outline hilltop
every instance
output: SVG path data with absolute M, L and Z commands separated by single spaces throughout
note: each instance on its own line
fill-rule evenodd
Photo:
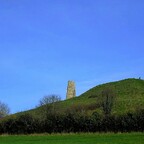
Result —
M 94 111 L 101 113 L 102 110 L 100 106 L 99 105 L 99 99 L 101 96 L 101 94 L 102 90 L 108 87 L 112 88 L 115 92 L 116 97 L 112 113 L 117 114 L 121 114 L 129 112 L 134 112 L 139 109 L 143 109 L 144 107 L 144 80 L 140 79 L 129 78 L 129 79 L 120 80 L 120 81 L 111 82 L 95 86 L 79 96 L 78 96 L 74 98 L 62 101 L 55 103 L 55 111 L 59 112 L 72 111 L 76 110 L 77 111 L 81 110 L 86 111 L 90 112 L 88 113 L 96 112 Z M 37 115 L 37 114 L 41 113 L 42 107 L 41 107 L 34 109 L 27 112 L 33 113 Z

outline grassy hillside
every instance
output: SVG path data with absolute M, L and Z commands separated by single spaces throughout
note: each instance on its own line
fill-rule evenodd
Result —
M 6 133 L 13 134 L 17 134 L 42 133 L 49 132 L 47 133 L 68 132 L 103 132 L 112 131 L 117 132 L 144 131 L 144 116 L 143 118 L 144 110 L 144 80 L 136 79 L 126 79 L 120 81 L 103 84 L 95 87 L 89 90 L 78 97 L 63 101 L 61 101 L 46 105 L 27 111 L 8 116 L 9 117 L 2 118 L 2 122 L 0 119 L 0 134 Z M 112 114 L 109 118 L 108 115 L 103 115 L 102 107 L 101 105 L 102 91 L 108 90 L 108 88 L 113 90 L 115 94 L 114 106 L 112 110 Z M 106 113 L 109 114 L 111 113 Z
M 104 88 L 108 87 L 112 88 L 115 92 L 116 94 L 116 98 L 113 110 L 113 113 L 123 113 L 129 111 L 135 111 L 135 110 L 140 108 L 144 108 L 144 80 L 138 79 L 124 79 L 126 80 L 116 81 L 118 82 L 113 82 L 97 86 L 91 89 L 80 96 L 82 98 L 86 99 L 91 99 L 93 101 L 98 101 L 99 96 L 101 96 L 101 92 Z
M 138 79 L 134 79 L 130 78 L 132 79 L 127 79 L 119 81 L 113 82 L 108 83 L 96 86 L 87 91 L 78 97 L 63 101 L 57 103 L 56 102 L 54 106 L 56 111 L 59 112 L 64 112 L 68 110 L 70 111 L 77 110 L 82 110 L 91 112 L 96 111 L 101 113 L 102 111 L 102 110 L 98 103 L 99 103 L 99 99 L 101 96 L 101 94 L 102 90 L 108 87 L 112 88 L 115 93 L 116 97 L 112 113 L 121 114 L 129 112 L 132 112 L 138 109 L 144 108 L 144 80 Z M 41 111 L 42 108 L 40 107 L 41 108 L 34 109 L 30 111 L 29 112 L 37 114 Z

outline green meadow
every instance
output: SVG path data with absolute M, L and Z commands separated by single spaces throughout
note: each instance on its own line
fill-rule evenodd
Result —
M 89 133 L 85 134 L 53 134 L 49 135 L 45 134 L 41 135 L 16 135 L 18 136 L 11 135 L 13 136 L 8 135 L 4 135 L 0 136 L 0 144 L 144 144 L 144 133 L 120 133 L 116 134 L 112 133 L 101 134 L 97 133 Z

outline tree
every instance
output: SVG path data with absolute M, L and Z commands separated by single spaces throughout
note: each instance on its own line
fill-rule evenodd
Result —
M 10 113 L 10 109 L 9 109 L 8 105 L 0 101 L 0 118 L 4 117 Z
M 112 91 L 114 90 L 109 87 L 108 87 L 104 89 L 103 90 L 101 94 L 102 94 L 101 97 L 102 95 L 101 100 L 101 104 L 103 111 L 106 117 L 107 116 L 111 114 L 111 113 L 114 102 L 115 96 L 116 96 L 114 91 Z
M 39 106 L 43 106 L 43 110 L 45 114 L 46 112 L 46 115 L 49 115 L 49 113 L 54 113 L 55 111 L 55 105 L 57 101 L 58 103 L 61 99 L 60 96 L 53 94 L 52 95 L 48 95 L 43 97 L 39 102 Z
M 43 97 L 39 102 L 39 106 L 41 106 L 54 103 L 60 101 L 61 100 L 60 96 L 53 94 L 52 95 L 48 95 Z

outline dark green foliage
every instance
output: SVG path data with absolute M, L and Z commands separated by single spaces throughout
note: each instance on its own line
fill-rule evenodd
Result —
M 143 109 L 141 110 L 140 110 L 136 113 L 128 113 L 124 115 L 110 115 L 106 117 L 103 116 L 96 112 L 95 111 L 92 115 L 86 114 L 88 113 L 71 112 L 64 114 L 59 114 L 57 113 L 48 115 L 44 118 L 39 119 L 27 114 L 18 116 L 19 117 L 5 119 L 0 122 L 0 132 L 1 134 L 5 133 L 12 134 L 21 134 L 42 133 L 46 133 L 44 132 L 51 133 L 60 133 L 64 132 L 68 133 L 73 132 L 124 132 L 139 131 L 143 132 L 144 130 L 144 109 Z
M 16 124 L 18 127 L 18 133 L 24 134 L 22 133 L 26 134 L 33 133 L 36 131 L 38 124 L 37 125 L 37 120 L 33 119 L 35 118 L 29 114 L 25 114 L 18 116 L 18 118 L 16 120 Z
M 33 133 L 37 131 L 38 134 L 39 130 L 39 127 L 41 127 L 40 124 L 39 120 L 33 117 L 32 115 L 28 114 L 23 114 L 21 115 L 17 116 L 19 117 L 10 117 L 1 121 L 0 123 L 1 127 L 0 125 L 1 129 L 0 130 L 1 133 L 16 134 L 28 134 Z

